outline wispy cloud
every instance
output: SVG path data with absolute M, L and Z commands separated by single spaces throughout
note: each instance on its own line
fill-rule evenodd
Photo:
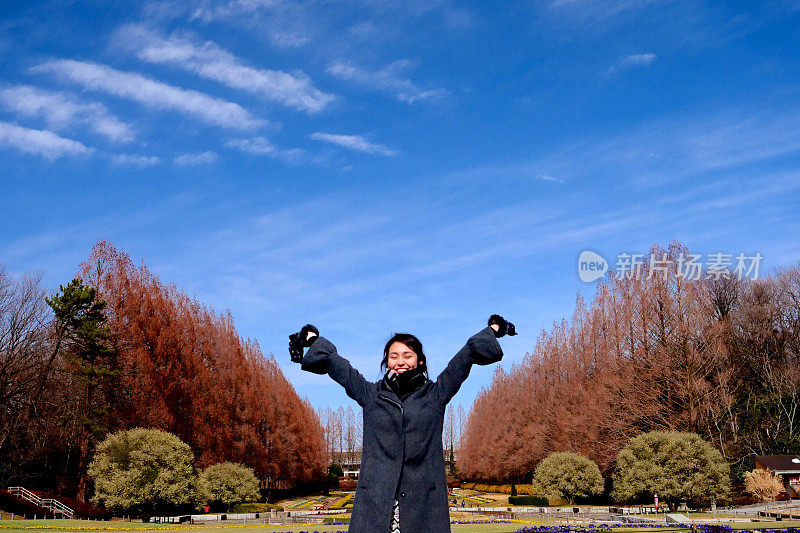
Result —
M 563 183 L 563 180 L 561 179 L 556 178 L 548 174 L 544 173 L 537 174 L 537 178 L 543 181 L 554 182 L 559 183 Z
M 113 141 L 126 142 L 133 140 L 133 133 L 130 126 L 113 116 L 104 105 L 95 102 L 89 103 L 81 102 L 73 95 L 61 92 L 53 92 L 26 85 L 0 88 L 0 103 L 14 112 L 24 117 L 42 117 L 52 129 L 65 129 L 75 125 L 87 125 L 97 133 L 104 136 Z
M 587 20 L 593 19 L 598 20 L 606 19 L 618 16 L 624 13 L 640 9 L 652 4 L 664 2 L 666 0 L 617 0 L 613 1 L 603 0 L 552 0 L 549 4 L 550 9 L 562 14 L 567 14 L 572 17 Z
M 296 48 L 307 44 L 310 40 L 309 38 L 298 33 L 278 31 L 270 34 L 270 41 L 276 46 L 282 48 Z
M 397 60 L 376 71 L 369 71 L 343 61 L 337 61 L 328 68 L 327 72 L 341 79 L 352 81 L 372 89 L 393 93 L 398 100 L 411 104 L 417 101 L 430 100 L 439 100 L 445 97 L 448 93 L 447 89 L 441 88 L 425 90 L 419 87 L 407 77 L 403 77 L 403 73 L 414 66 L 414 62 L 409 60 Z
M 639 54 L 632 54 L 627 56 L 608 68 L 606 72 L 607 75 L 612 75 L 620 71 L 638 67 L 646 67 L 652 64 L 657 58 L 656 54 L 652 53 L 643 53 Z
M 59 157 L 71 155 L 83 155 L 92 153 L 93 149 L 86 146 L 81 142 L 61 137 L 53 132 L 22 127 L 6 122 L 0 122 L 0 146 L 8 146 L 24 152 L 44 157 L 51 160 Z
M 644 53 L 640 54 L 633 54 L 628 56 L 618 63 L 622 67 L 648 66 L 656 59 L 656 55 L 653 53 Z
M 283 3 L 277 0 L 229 0 L 226 2 L 221 2 L 214 4 L 206 4 L 193 11 L 192 19 L 199 19 L 208 22 L 216 19 L 229 17 L 233 15 L 252 14 L 257 11 L 266 8 L 273 8 Z
M 205 152 L 193 154 L 183 154 L 174 158 L 173 162 L 177 165 L 182 166 L 193 166 L 213 164 L 218 160 L 218 155 L 212 151 L 205 151 Z
M 201 42 L 192 35 L 180 36 L 174 34 L 167 38 L 141 25 L 130 25 L 122 28 L 117 34 L 116 41 L 133 50 L 138 58 L 149 63 L 174 65 L 204 78 L 213 80 L 234 88 L 256 94 L 268 100 L 296 109 L 312 113 L 319 112 L 334 100 L 334 96 L 315 88 L 311 80 L 306 74 L 299 70 L 288 73 L 280 70 L 260 69 L 244 65 L 240 59 L 211 41 Z
M 131 154 L 114 154 L 110 157 L 113 163 L 120 165 L 142 167 L 154 166 L 160 162 L 160 158 L 156 156 L 147 156 Z
M 759 165 L 778 165 L 800 155 L 800 108 L 793 106 L 768 111 L 742 107 L 730 107 L 715 113 L 697 114 L 647 122 L 612 136 L 589 137 L 566 144 L 551 153 L 526 161 L 494 164 L 452 173 L 448 178 L 453 182 L 498 179 L 527 181 L 545 176 L 555 176 L 565 181 L 586 183 L 587 176 L 617 176 L 622 183 L 639 188 L 651 188 L 692 178 L 703 181 L 722 171 L 750 176 L 750 169 Z
M 339 20 L 339 16 L 332 16 L 332 12 L 340 16 L 342 9 L 353 8 L 360 14 L 383 20 L 388 33 L 393 31 L 391 27 L 407 21 L 438 14 L 446 27 L 455 30 L 462 30 L 472 26 L 473 15 L 450 0 L 405 0 L 401 2 L 391 2 L 368 0 L 359 0 L 347 2 L 343 4 L 318 2 L 292 2 L 273 0 L 225 0 L 221 1 L 205 0 L 201 6 L 191 11 L 191 18 L 205 22 L 225 20 L 233 20 L 240 23 L 255 20 L 260 23 L 269 22 L 263 26 L 268 30 L 270 27 L 314 30 L 308 26 L 323 25 L 330 19 Z
M 281 149 L 277 147 L 264 137 L 256 137 L 251 139 L 234 139 L 228 140 L 225 144 L 226 147 L 233 148 L 248 154 L 277 158 L 292 163 L 297 162 L 306 155 L 305 150 L 299 148 L 293 149 Z
M 398 151 L 390 149 L 383 145 L 372 143 L 360 136 L 354 135 L 345 135 L 316 132 L 311 135 L 311 138 L 317 140 L 333 144 L 353 150 L 387 156 L 392 156 L 397 155 Z
M 57 60 L 44 63 L 31 69 L 35 73 L 52 74 L 59 78 L 71 81 L 91 90 L 101 91 L 135 101 L 147 107 L 177 111 L 194 117 L 210 124 L 235 129 L 253 129 L 265 124 L 265 121 L 255 118 L 251 113 L 235 103 L 220 99 L 192 90 L 175 87 L 146 77 L 136 73 L 120 71 L 101 64 L 71 60 Z

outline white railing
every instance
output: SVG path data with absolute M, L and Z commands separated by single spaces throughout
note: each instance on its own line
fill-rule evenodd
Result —
M 48 510 L 55 514 L 59 514 L 63 517 L 70 518 L 74 518 L 74 510 L 56 499 L 50 498 L 41 498 L 34 493 L 22 487 L 9 487 L 8 489 L 11 494 L 18 498 L 26 500 L 40 507 Z

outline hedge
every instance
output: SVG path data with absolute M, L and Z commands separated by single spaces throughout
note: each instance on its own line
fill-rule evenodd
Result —
M 240 503 L 235 506 L 231 512 L 234 513 L 258 513 L 267 512 L 272 510 L 283 511 L 283 507 L 279 505 L 267 503 L 257 503 Z
M 495 485 L 468 482 L 470 483 L 463 483 L 459 486 L 463 489 L 473 490 L 483 492 L 507 494 L 511 494 L 511 484 Z M 516 484 L 515 486 L 518 494 L 523 495 L 532 495 L 532 485 L 528 484 Z
M 329 507 L 329 509 L 342 509 L 349 504 L 352 504 L 354 499 L 354 494 L 347 494 L 341 498 Z
M 540 496 L 526 495 L 521 496 L 509 496 L 509 504 L 513 505 L 524 506 L 545 507 L 549 506 L 549 502 L 548 498 Z

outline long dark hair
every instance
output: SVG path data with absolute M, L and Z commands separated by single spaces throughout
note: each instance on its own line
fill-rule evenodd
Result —
M 388 355 L 390 347 L 395 342 L 399 342 L 405 345 L 417 354 L 418 358 L 418 365 L 422 365 L 424 375 L 428 378 L 426 359 L 421 342 L 416 336 L 408 333 L 395 333 L 388 341 L 385 346 L 383 358 L 380 366 L 382 374 L 386 373 L 388 362 Z

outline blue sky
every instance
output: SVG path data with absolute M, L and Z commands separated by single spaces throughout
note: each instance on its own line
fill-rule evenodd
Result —
M 286 336 L 308 321 L 316 324 L 369 379 L 376 379 L 383 342 L 395 331 L 410 331 L 421 337 L 434 375 L 494 311 L 514 320 L 522 334 L 503 341 L 506 369 L 533 349 L 538 331 L 571 314 L 578 291 L 590 300 L 594 287 L 579 280 L 576 263 L 581 250 L 592 249 L 611 261 L 619 253 L 647 253 L 651 245 L 680 241 L 696 253 L 762 254 L 761 273 L 798 262 L 800 223 L 800 6 L 796 1 L 539 0 L 530 2 L 188 0 L 152 2 L 2 2 L 0 21 L 0 261 L 13 272 L 44 270 L 44 283 L 53 290 L 70 279 L 95 242 L 108 239 L 159 276 L 220 311 L 230 309 L 242 335 L 257 339 L 266 353 L 273 352 L 299 393 L 318 407 L 350 402 L 337 385 L 325 377 L 304 373 L 289 362 Z M 493 367 L 477 367 L 454 401 L 469 406 L 480 388 L 490 383 Z

